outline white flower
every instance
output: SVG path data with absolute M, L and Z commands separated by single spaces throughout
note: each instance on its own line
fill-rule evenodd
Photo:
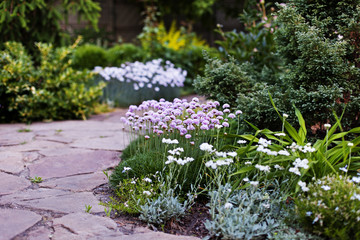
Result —
M 349 199 L 353 200 L 357 200 L 356 199 L 360 201 L 360 194 L 358 194 L 354 193 L 354 195 Z
M 151 183 L 153 181 L 151 179 L 146 177 L 146 178 L 143 179 L 143 181 Z
M 326 191 L 330 190 L 332 188 L 328 187 L 330 186 L 325 185 L 321 186 L 322 189 Z
M 360 183 L 360 177 L 353 177 L 351 181 L 355 183 Z
M 258 144 L 264 146 L 264 147 L 268 147 L 268 145 L 271 145 L 271 140 L 267 140 L 263 138 L 261 138 L 258 140 Z
M 285 150 L 281 150 L 278 152 L 278 156 L 279 155 L 289 156 L 291 154 L 287 151 Z
M 343 39 L 343 36 L 342 35 L 338 35 L 338 39 L 341 40 Z
M 283 119 L 284 117 L 285 119 L 289 117 L 289 115 L 284 113 L 283 115 Z
M 281 166 L 277 164 L 273 167 L 276 169 L 282 170 L 285 169 Z
M 171 144 L 178 144 L 179 143 L 177 139 L 171 140 L 172 139 L 167 139 L 163 138 L 162 141 L 162 143 Z
M 260 170 L 260 171 L 269 172 L 270 172 L 270 166 L 265 166 L 257 164 L 256 163 L 255 168 L 256 168 Z
M 247 161 L 243 164 L 248 165 L 252 165 L 252 162 L 248 161 Z
M 248 182 L 249 180 L 249 178 L 245 177 L 243 180 L 244 182 Z
M 353 147 L 354 145 L 354 144 L 350 142 L 347 144 L 349 147 Z
M 248 142 L 245 140 L 238 140 L 237 143 L 240 144 L 244 144 Z
M 329 129 L 331 126 L 331 124 L 324 124 L 325 129 Z
M 306 182 L 302 182 L 301 179 L 298 183 L 299 186 L 301 187 L 302 191 L 306 192 L 310 190 L 309 189 L 306 185 Z
M 308 164 L 310 162 L 306 159 L 301 160 L 300 158 L 297 158 L 293 164 L 296 168 L 302 168 L 307 169 L 309 168 Z
M 237 155 L 237 153 L 235 152 L 228 152 L 227 155 L 232 157 L 236 157 Z
M 225 203 L 224 208 L 227 209 L 234 207 L 233 206 L 233 204 L 229 203 Z
M 151 194 L 151 192 L 149 191 L 143 191 L 143 195 L 144 194 L 148 196 L 152 195 Z
M 267 203 L 266 205 L 265 203 L 261 205 L 265 206 L 264 207 L 268 209 L 269 207 L 270 209 L 270 204 Z
M 260 183 L 257 181 L 250 181 L 250 184 L 254 186 L 256 186 Z
M 309 210 L 307 213 L 306 211 L 306 216 L 311 216 L 312 214 L 311 210 L 310 212 Z
M 203 143 L 199 146 L 200 148 L 200 150 L 210 152 L 210 154 L 213 150 L 212 151 L 213 146 L 207 143 Z
M 122 173 L 124 173 L 132 169 L 129 167 L 124 167 Z
M 131 184 L 136 184 L 136 182 L 135 181 L 131 181 Z
M 286 134 L 284 133 L 277 133 L 273 135 L 277 136 L 286 136 Z
M 347 167 L 347 165 L 344 166 L 346 167 L 340 168 L 338 169 L 345 172 L 345 173 L 348 172 Z
M 301 174 L 298 168 L 296 167 L 291 167 L 293 168 L 289 168 L 289 171 L 294 173 L 295 174 L 300 176 Z

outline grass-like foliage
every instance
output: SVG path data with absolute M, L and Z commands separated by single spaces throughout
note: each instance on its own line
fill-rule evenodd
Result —
M 353 137 L 360 134 L 360 127 L 355 128 L 348 131 L 341 131 L 341 117 L 334 116 L 339 120 L 332 126 L 329 124 L 325 124 L 326 132 L 324 139 L 320 139 L 313 143 L 309 142 L 307 138 L 307 132 L 305 122 L 299 110 L 295 108 L 295 114 L 298 119 L 299 128 L 297 131 L 287 120 L 288 114 L 281 114 L 274 105 L 275 109 L 283 123 L 283 127 L 281 132 L 274 132 L 268 129 L 261 130 L 249 123 L 256 131 L 254 135 L 229 135 L 226 137 L 235 137 L 245 139 L 250 142 L 245 146 L 236 147 L 239 158 L 238 167 L 238 171 L 233 174 L 237 175 L 241 178 L 249 176 L 255 176 L 257 172 L 262 171 L 267 172 L 267 178 L 277 178 L 290 180 L 285 184 L 283 184 L 283 188 L 291 192 L 300 190 L 299 181 L 309 182 L 313 178 L 319 178 L 332 174 L 338 174 L 344 167 L 350 173 L 356 172 L 360 164 L 358 155 L 359 151 L 360 137 Z M 349 136 L 349 139 L 345 139 Z

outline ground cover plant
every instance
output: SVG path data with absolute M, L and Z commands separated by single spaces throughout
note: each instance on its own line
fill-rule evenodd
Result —
M 93 110 L 101 95 L 104 84 L 100 84 L 95 86 L 91 86 L 90 82 L 94 74 L 87 70 L 80 71 L 76 70 L 71 67 L 72 59 L 71 61 L 72 53 L 78 44 L 80 39 L 79 39 L 71 46 L 58 48 L 54 48 L 51 44 L 41 43 L 36 44 L 40 57 L 40 61 L 37 65 L 34 59 L 29 55 L 22 44 L 14 42 L 9 42 L 5 43 L 6 50 L 0 52 L 0 95 L 1 99 L 0 112 L 0 121 L 18 121 L 27 122 L 39 120 L 80 119 L 85 119 Z
M 121 67 L 97 67 L 93 70 L 98 73 L 97 81 L 107 82 L 107 86 L 103 89 L 103 101 L 110 103 L 115 106 L 127 107 L 132 104 L 138 104 L 145 100 L 164 98 L 170 100 L 179 96 L 180 92 L 179 88 L 183 86 L 187 72 L 184 70 L 175 67 L 171 62 L 160 59 L 155 59 L 146 63 L 138 62 L 121 64 Z
M 124 152 L 122 161 L 109 178 L 113 189 L 123 189 L 130 185 L 142 198 L 129 194 L 124 200 L 118 201 L 124 194 L 120 194 L 109 204 L 114 210 L 136 198 L 143 199 L 136 202 L 132 201 L 133 211 L 126 211 L 140 214 L 140 219 L 154 226 L 164 227 L 168 221 L 175 222 L 182 217 L 198 198 L 207 198 L 210 218 L 204 222 L 210 239 L 303 239 L 322 239 L 327 236 L 348 239 L 356 228 L 356 220 L 345 226 L 340 224 L 331 231 L 324 226 L 315 221 L 316 215 L 309 219 L 309 212 L 320 211 L 324 221 L 329 218 L 323 211 L 332 212 L 316 205 L 320 199 L 326 203 L 327 195 L 313 194 L 314 185 L 331 175 L 336 176 L 339 182 L 332 181 L 336 186 L 339 198 L 351 199 L 354 205 L 347 205 L 347 210 L 339 205 L 339 209 L 344 209 L 344 216 L 351 216 L 357 220 L 357 197 L 359 189 L 357 171 L 359 167 L 359 150 L 360 138 L 353 136 L 360 133 L 360 127 L 343 132 L 341 125 L 342 115 L 333 126 L 326 124 L 327 133 L 325 138 L 312 143 L 308 142 L 305 121 L 299 110 L 295 108 L 294 114 L 298 120 L 298 131 L 287 120 L 289 115 L 280 113 L 274 105 L 274 109 L 282 123 L 281 131 L 274 132 L 268 129 L 259 129 L 249 123 L 254 129 L 255 134 L 236 134 L 238 126 L 236 120 L 242 112 L 231 113 L 228 103 L 222 106 L 217 102 L 199 103 L 197 98 L 190 101 L 176 99 L 172 102 L 162 101 L 146 101 L 138 106 L 131 106 L 123 120 L 132 134 L 133 142 Z M 143 188 L 141 184 L 128 184 L 136 178 L 141 179 L 155 174 L 156 179 L 149 177 L 147 183 L 150 189 Z M 323 182 L 318 188 L 327 191 L 323 186 L 335 187 Z M 352 177 L 342 177 L 344 174 Z

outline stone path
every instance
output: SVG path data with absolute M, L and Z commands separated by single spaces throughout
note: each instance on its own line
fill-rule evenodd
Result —
M 120 160 L 119 155 L 128 143 L 126 134 L 119 119 L 126 111 L 118 110 L 112 113 L 95 116 L 86 121 L 59 121 L 47 123 L 34 123 L 30 125 L 20 124 L 0 124 L 0 240 L 14 239 L 19 240 L 24 239 L 28 240 L 57 239 L 69 240 L 74 239 L 127 239 L 131 240 L 164 239 L 198 239 L 194 237 L 176 236 L 158 232 L 154 232 L 144 227 L 128 226 L 128 231 L 121 231 L 123 224 L 105 216 L 104 210 L 92 190 L 108 181 L 102 171 L 115 167 Z M 39 183 L 32 183 L 30 178 L 41 177 L 43 181 Z M 92 206 L 90 214 L 85 212 L 85 205 Z

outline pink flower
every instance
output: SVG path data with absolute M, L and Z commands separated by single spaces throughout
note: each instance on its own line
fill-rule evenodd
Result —
M 186 138 L 188 139 L 192 137 L 191 136 L 190 134 L 186 134 L 185 137 Z

